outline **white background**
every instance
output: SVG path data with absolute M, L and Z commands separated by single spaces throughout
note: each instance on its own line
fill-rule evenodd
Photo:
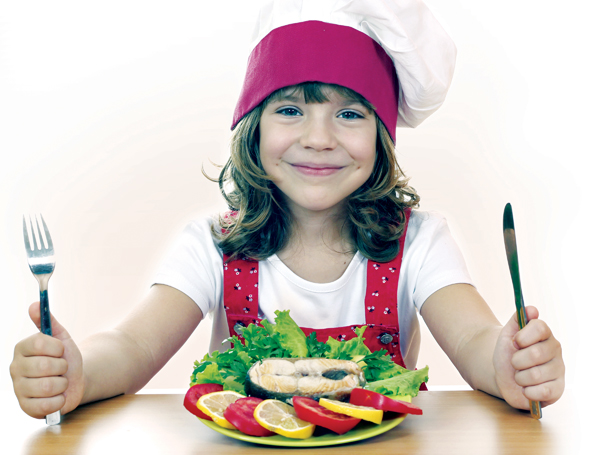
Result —
M 57 253 L 57 266 L 50 285 L 51 309 L 76 340 L 114 325 L 141 299 L 167 246 L 191 218 L 224 209 L 217 186 L 202 176 L 201 166 L 214 176 L 218 171 L 210 162 L 223 164 L 227 156 L 230 122 L 243 77 L 256 1 L 143 1 L 63 2 L 2 2 L 0 6 L 0 306 L 2 311 L 0 391 L 12 390 L 8 369 L 15 342 L 36 331 L 26 313 L 29 303 L 38 299 L 37 286 L 26 265 L 21 229 L 22 213 L 42 212 L 50 228 Z M 599 269 L 597 186 L 598 74 L 596 70 L 598 34 L 592 35 L 594 11 L 588 10 L 588 2 L 529 1 L 429 0 L 428 4 L 457 43 L 458 58 L 454 81 L 444 106 L 417 129 L 397 131 L 399 161 L 422 198 L 422 209 L 445 213 L 479 290 L 503 323 L 515 310 L 502 237 L 502 213 L 506 201 L 513 203 L 525 301 L 537 306 L 563 344 L 569 388 L 584 388 L 593 382 L 587 367 L 598 359 L 594 332 L 598 316 L 595 286 Z M 209 326 L 202 324 L 185 346 L 149 384 L 148 388 L 186 388 L 194 360 L 206 353 Z M 430 385 L 465 385 L 425 328 L 419 365 L 430 365 Z

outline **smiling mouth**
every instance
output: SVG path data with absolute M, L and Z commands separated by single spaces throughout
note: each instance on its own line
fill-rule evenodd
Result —
M 331 175 L 343 169 L 343 166 L 317 165 L 299 163 L 290 165 L 296 170 L 302 174 L 312 176 L 326 176 Z

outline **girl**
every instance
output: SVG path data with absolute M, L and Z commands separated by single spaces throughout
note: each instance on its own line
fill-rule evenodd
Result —
M 58 410 L 66 413 L 87 402 L 140 390 L 183 344 L 205 315 L 213 318 L 211 349 L 223 349 L 222 340 L 261 318 L 273 319 L 275 310 L 290 309 L 295 322 L 322 341 L 331 336 L 348 340 L 355 326 L 367 324 L 366 343 L 373 350 L 386 348 L 397 363 L 415 369 L 419 346 L 417 311 L 470 386 L 502 398 L 515 408 L 528 409 L 528 399 L 551 405 L 564 390 L 564 367 L 560 345 L 534 307 L 528 307 L 529 325 L 519 332 L 516 317 L 502 327 L 472 285 L 463 260 L 442 216 L 417 211 L 419 198 L 403 176 L 394 154 L 396 126 L 415 127 L 442 104 L 452 76 L 455 57 L 454 44 L 419 0 L 273 0 L 261 11 L 255 46 L 249 58 L 247 74 L 234 116 L 231 156 L 217 181 L 232 211 L 216 219 L 204 218 L 189 225 L 164 261 L 146 298 L 127 319 L 110 332 L 93 335 L 77 346 L 57 321 L 52 319 L 54 338 L 37 333 L 17 344 L 11 370 L 15 391 L 24 412 L 39 418 Z M 31 319 L 39 326 L 39 306 L 30 306 Z

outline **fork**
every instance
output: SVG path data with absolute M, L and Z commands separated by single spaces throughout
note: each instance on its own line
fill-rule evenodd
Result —
M 39 284 L 40 296 L 41 332 L 52 337 L 51 319 L 50 315 L 48 293 L 48 282 L 55 268 L 54 254 L 54 250 L 50 234 L 46 224 L 41 214 L 38 219 L 34 216 L 28 216 L 28 220 L 23 215 L 23 233 L 28 262 L 31 271 Z M 60 410 L 46 416 L 46 424 L 51 425 L 56 425 L 60 423 L 61 419 L 61 415 Z

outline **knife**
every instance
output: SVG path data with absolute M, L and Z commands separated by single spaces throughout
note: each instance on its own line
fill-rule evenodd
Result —
M 517 250 L 514 222 L 511 204 L 507 203 L 505 207 L 503 221 L 503 230 L 504 240 L 508 263 L 514 291 L 519 326 L 521 330 L 528 322 L 525 309 L 520 278 Z M 530 401 L 530 411 L 533 418 L 537 419 L 541 419 L 542 415 L 539 401 Z

